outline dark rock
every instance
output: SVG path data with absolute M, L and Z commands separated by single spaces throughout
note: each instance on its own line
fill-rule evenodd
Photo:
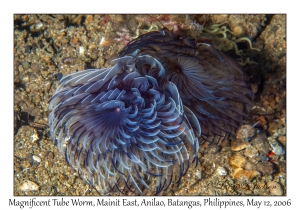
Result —
M 262 154 L 259 156 L 260 161 L 267 161 L 268 159 L 268 157 L 266 155 Z
M 50 160 L 52 160 L 54 157 L 54 153 L 52 152 L 50 152 L 47 154 L 47 158 Z
M 26 45 L 25 48 L 25 53 L 31 54 L 29 53 L 31 53 L 31 49 L 32 47 L 28 45 Z
M 281 174 L 282 173 L 284 176 L 286 173 L 286 161 L 285 160 L 281 160 L 279 161 L 278 162 L 278 168 Z
M 61 73 L 59 73 L 55 75 L 56 79 L 59 80 L 63 77 L 63 74 Z
M 252 143 L 252 145 L 259 151 L 261 155 L 267 155 L 271 150 L 270 146 L 268 142 L 266 134 L 263 132 L 262 132 L 258 134 L 253 138 Z
M 271 162 L 265 161 L 261 162 L 259 162 L 256 167 L 258 169 L 256 170 L 260 172 L 264 175 L 270 175 L 274 173 L 275 171 L 274 166 Z

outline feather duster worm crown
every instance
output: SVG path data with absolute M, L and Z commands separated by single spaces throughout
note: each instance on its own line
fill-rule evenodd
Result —
M 197 162 L 197 158 L 200 142 L 218 142 L 234 132 L 247 116 L 252 103 L 252 92 L 245 81 L 245 77 L 241 68 L 235 61 L 206 43 L 200 43 L 188 36 L 179 36 L 165 29 L 160 31 L 147 33 L 130 42 L 119 54 L 119 58 L 112 62 L 112 67 L 104 69 L 89 69 L 66 76 L 61 80 L 57 89 L 49 104 L 49 123 L 51 136 L 57 143 L 59 149 L 66 157 L 67 162 L 77 171 L 81 177 L 93 186 L 102 194 L 111 193 L 138 194 L 144 194 L 153 187 L 157 194 L 168 188 L 173 181 L 179 183 L 193 161 Z
M 201 126 L 202 131 L 201 140 L 203 142 L 207 141 L 217 143 L 225 138 L 230 134 L 234 134 L 236 130 L 247 116 L 252 105 L 253 93 L 245 81 L 245 76 L 239 64 L 235 61 L 206 43 L 200 43 L 189 36 L 179 36 L 166 29 L 162 29 L 161 31 L 149 32 L 128 43 L 128 44 L 119 54 L 120 56 L 133 55 L 141 55 L 146 54 L 151 56 L 158 60 L 164 68 L 164 71 L 156 71 L 160 69 L 142 68 L 138 71 L 143 75 L 149 75 L 154 77 L 162 84 L 170 81 L 176 85 L 184 106 L 190 109 L 196 116 Z
M 199 149 L 199 143 L 195 133 L 200 134 L 200 127 L 195 116 L 188 108 L 184 108 L 176 86 L 171 82 L 166 82 L 160 85 L 155 78 L 149 75 L 141 75 L 136 68 L 143 69 L 147 67 L 147 71 L 164 72 L 164 67 L 154 58 L 148 55 L 136 56 L 138 57 L 126 56 L 114 60 L 112 67 L 104 69 L 91 69 L 78 72 L 67 76 L 62 79 L 54 95 L 48 104 L 51 111 L 49 121 L 51 137 L 57 141 L 58 148 L 65 156 L 67 161 L 79 174 L 85 180 L 96 188 L 100 193 L 119 192 L 127 194 L 144 194 L 151 186 L 152 178 L 155 178 L 156 194 L 168 188 L 172 180 L 179 182 L 189 167 L 191 160 L 197 160 L 197 153 Z M 184 113 L 186 111 L 193 124 L 192 126 Z

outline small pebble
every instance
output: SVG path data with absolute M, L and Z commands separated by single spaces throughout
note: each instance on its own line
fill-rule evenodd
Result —
M 47 154 L 47 158 L 50 160 L 52 160 L 54 157 L 54 153 L 52 152 L 50 152 Z
M 285 150 L 279 141 L 271 137 L 268 137 L 267 140 L 268 140 L 270 145 L 272 148 L 274 153 L 279 156 L 285 154 Z
M 259 159 L 261 161 L 266 161 L 270 159 L 265 155 L 263 154 L 260 154 Z
M 247 170 L 251 170 L 249 171 L 254 170 L 255 170 L 255 165 L 249 162 L 246 162 L 245 166 L 243 167 Z
M 30 166 L 30 162 L 26 161 L 22 162 L 22 168 L 24 169 L 28 169 Z
M 32 159 L 37 162 L 41 162 L 41 158 L 35 155 L 34 156 L 33 154 Z
M 202 170 L 200 170 L 196 172 L 196 176 L 198 179 L 202 179 Z
M 33 143 L 38 140 L 39 140 L 38 134 L 37 134 L 36 130 L 34 130 L 34 134 L 30 136 L 32 137 L 30 137 L 32 142 Z
M 43 27 L 43 23 L 41 22 L 40 22 L 36 24 L 35 27 L 37 29 L 39 29 Z
M 260 116 L 259 118 L 260 124 L 264 129 L 267 129 L 267 121 L 265 117 L 264 116 Z M 264 111 L 266 111 L 265 109 Z
M 100 45 L 105 46 L 110 46 L 111 45 L 111 41 L 106 38 L 103 36 L 100 41 Z
M 250 181 L 251 180 L 255 177 L 259 176 L 260 174 L 260 173 L 254 170 L 245 170 L 241 168 L 238 168 L 230 175 L 234 178 L 246 181 Z
M 120 23 L 124 21 L 123 15 L 119 14 L 120 15 L 115 15 L 115 20 Z
M 237 130 L 236 134 L 236 138 L 239 140 L 245 141 L 249 140 L 249 138 L 253 137 L 255 134 L 255 130 L 253 126 L 249 125 L 243 125 Z
M 41 28 L 42 30 L 43 24 L 44 23 L 40 22 L 35 24 L 34 24 L 30 26 L 30 30 L 34 32 L 36 32 L 40 30 Z
M 65 58 L 65 60 L 64 58 L 62 62 L 65 64 L 70 64 L 74 61 L 73 60 L 72 58 Z
M 45 81 L 44 87 L 45 85 L 45 90 L 49 91 L 51 87 L 52 83 L 48 81 L 46 83 Z
M 278 130 L 278 134 L 281 135 L 285 136 L 286 134 L 286 128 L 284 127 Z
M 280 123 L 279 123 L 275 121 L 274 121 L 270 123 L 269 122 L 269 126 L 268 130 L 271 135 L 273 135 L 276 131 L 277 133 L 277 130 L 281 128 L 281 127 Z
M 71 44 L 75 44 L 80 40 L 78 38 L 75 38 L 71 40 L 70 42 Z
M 28 15 L 22 15 L 21 20 L 25 22 L 28 20 Z
M 29 77 L 26 76 L 22 78 L 22 82 L 24 83 L 29 82 Z
M 241 168 L 245 165 L 246 161 L 246 158 L 243 156 L 239 154 L 237 154 L 231 157 L 229 157 L 229 163 L 232 167 L 237 168 Z
M 76 17 L 72 20 L 70 21 L 75 25 L 80 25 L 82 19 L 82 15 L 80 15 Z
M 30 191 L 37 191 L 39 188 L 39 186 L 35 183 L 31 181 L 28 180 L 26 181 L 20 186 L 20 190 L 25 192 Z
M 262 132 L 258 134 L 253 138 L 252 143 L 252 144 L 260 153 L 260 155 L 267 155 L 271 150 L 271 148 L 268 142 L 266 134 L 263 132 Z
M 92 50 L 97 48 L 97 45 L 93 44 L 91 44 L 90 46 L 89 44 L 89 49 Z
M 60 80 L 63 76 L 63 74 L 61 73 L 57 73 L 55 76 L 57 80 Z
M 278 141 L 284 145 L 286 145 L 286 136 L 279 136 L 278 139 Z
M 26 69 L 28 69 L 30 66 L 31 65 L 27 62 L 22 62 L 22 66 Z
M 283 190 L 281 186 L 278 182 L 272 181 L 270 182 L 268 182 L 267 185 L 268 186 L 270 190 L 270 194 L 276 196 L 282 196 L 283 194 Z
M 267 161 L 262 161 L 264 162 L 259 162 L 257 165 L 257 171 L 261 172 L 264 175 L 270 175 L 274 173 L 275 172 L 274 165 L 272 163 Z
M 87 25 L 93 21 L 93 15 L 88 15 L 86 16 L 85 25 Z
M 85 50 L 83 46 L 80 46 L 79 49 L 79 54 L 81 55 L 85 53 Z
M 221 176 L 226 176 L 227 174 L 227 170 L 223 167 L 219 166 L 217 169 L 217 173 Z
M 25 48 L 25 53 L 26 53 L 30 54 L 31 52 L 31 46 L 30 45 L 26 45 Z

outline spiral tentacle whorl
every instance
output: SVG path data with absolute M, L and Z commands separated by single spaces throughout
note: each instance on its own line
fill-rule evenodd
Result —
M 245 75 L 238 63 L 223 53 L 217 50 L 207 43 L 199 43 L 194 39 L 189 36 L 181 37 L 173 34 L 173 32 L 166 29 L 145 34 L 130 42 L 119 54 L 120 56 L 133 55 L 149 55 L 153 57 L 162 64 L 164 71 L 155 70 L 145 67 L 138 67 L 138 72 L 144 75 L 149 75 L 155 77 L 160 84 L 170 81 L 176 85 L 184 106 L 191 110 L 196 116 L 200 124 L 202 131 L 201 139 L 202 143 L 206 141 L 217 143 L 224 139 L 230 134 L 234 134 L 236 130 L 247 116 L 252 105 L 252 91 L 247 84 Z
M 59 149 L 66 157 L 67 162 L 87 181 L 102 193 L 108 193 L 121 192 L 127 194 L 144 194 L 151 186 L 152 178 L 155 178 L 156 194 L 168 188 L 172 180 L 179 183 L 181 178 L 186 172 L 191 161 L 197 159 L 197 153 L 199 149 L 199 144 L 195 133 L 200 134 L 200 125 L 194 122 L 190 123 L 187 119 L 184 110 L 177 88 L 172 82 L 166 82 L 161 87 L 155 78 L 150 75 L 141 75 L 135 67 L 145 68 L 149 71 L 158 72 L 163 72 L 164 68 L 156 59 L 150 56 L 123 56 L 113 61 L 114 66 L 104 69 L 91 69 L 78 72 L 67 76 L 62 79 L 54 95 L 49 103 L 50 112 L 49 119 L 51 137 L 56 140 Z M 190 111 L 188 117 L 197 119 Z

